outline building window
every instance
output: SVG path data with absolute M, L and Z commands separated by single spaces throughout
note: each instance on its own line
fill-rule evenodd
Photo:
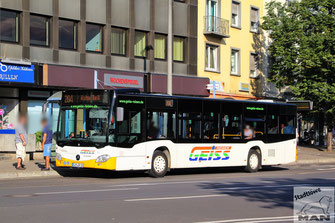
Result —
M 77 22 L 66 20 L 60 19 L 59 22 L 59 46 L 60 48 L 69 49 L 77 49 Z
M 258 65 L 258 55 L 254 53 L 251 53 L 250 56 L 250 77 L 253 78 L 257 78 L 259 74 Z
M 173 42 L 173 60 L 176 61 L 183 62 L 184 60 L 184 38 L 180 37 L 174 37 Z
M 206 9 L 207 7 L 206 15 L 209 16 L 214 17 L 218 17 L 218 0 L 207 0 Z
M 19 13 L 12 11 L 4 10 L 0 10 L 0 30 L 1 30 L 0 34 L 0 39 L 1 41 L 5 41 L 17 43 L 19 42 Z
M 134 52 L 134 56 L 139 57 L 146 57 L 146 49 L 145 51 L 146 45 L 146 36 L 147 34 L 145 32 L 137 31 L 135 33 L 135 41 Z
M 239 75 L 240 57 L 240 51 L 236 49 L 232 49 L 231 52 L 231 74 L 234 75 Z
M 231 23 L 232 27 L 241 28 L 241 3 L 236 1 L 232 1 L 232 8 L 231 10 L 232 14 Z
M 155 34 L 154 49 L 154 55 L 155 59 L 160 59 L 165 60 L 166 58 L 166 35 L 159 34 Z
M 102 27 L 101 25 L 91 24 L 86 24 L 86 51 L 101 52 L 102 52 Z
M 112 54 L 121 55 L 126 55 L 126 29 L 112 27 L 111 32 L 111 52 Z
M 213 71 L 218 71 L 218 46 L 214 46 L 212 45 L 206 44 L 206 51 L 205 66 L 206 70 Z
M 45 46 L 49 46 L 49 28 L 50 22 L 48 17 L 39 16 L 35 15 L 30 15 L 30 44 L 35 45 Z
M 256 32 L 256 33 L 258 32 L 259 24 L 259 9 L 257 8 L 252 7 L 251 9 L 250 16 L 251 14 L 250 19 L 250 31 L 252 32 Z
M 218 11 L 218 0 L 207 0 L 206 7 L 206 31 L 209 31 L 216 32 L 218 28 L 220 25 L 217 19 L 220 17 Z

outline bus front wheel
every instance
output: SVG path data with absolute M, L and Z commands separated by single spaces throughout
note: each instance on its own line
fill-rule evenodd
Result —
M 163 152 L 158 150 L 154 152 L 152 160 L 151 169 L 149 172 L 150 176 L 157 178 L 162 177 L 164 177 L 167 172 L 168 168 L 168 160 L 166 154 Z
M 260 169 L 261 163 L 261 158 L 260 153 L 256 150 L 250 150 L 248 156 L 247 165 L 245 169 L 246 171 L 251 173 L 256 172 Z

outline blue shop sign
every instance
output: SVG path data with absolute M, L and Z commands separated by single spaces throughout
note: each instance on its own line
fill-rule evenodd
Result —
M 34 65 L 25 66 L 17 65 L 4 64 L 0 62 L 0 81 L 11 82 L 31 83 L 34 83 Z

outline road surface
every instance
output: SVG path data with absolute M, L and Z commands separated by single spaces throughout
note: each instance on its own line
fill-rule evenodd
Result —
M 131 223 L 135 222 L 156 223 L 171 222 L 175 223 L 200 222 L 232 223 L 241 222 L 292 222 L 293 186 L 335 186 L 335 163 L 334 165 L 292 166 L 285 166 L 273 168 L 267 168 L 252 174 L 243 172 L 238 168 L 225 168 L 186 170 L 173 170 L 164 178 L 159 179 L 151 178 L 141 172 L 115 172 L 88 170 L 63 173 L 64 177 L 35 179 L 27 179 L 0 181 L 0 222 L 13 223 L 35 223 L 44 222 L 49 223 L 92 222 L 97 223 L 112 222 Z

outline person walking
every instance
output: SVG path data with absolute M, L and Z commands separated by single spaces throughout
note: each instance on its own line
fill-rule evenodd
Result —
M 50 159 L 51 155 L 52 139 L 52 130 L 50 130 L 50 127 L 48 123 L 48 119 L 47 118 L 43 118 L 41 122 L 43 130 L 42 133 L 42 143 L 43 155 L 45 158 L 45 167 L 40 170 L 45 171 L 49 171 L 50 169 Z
M 26 169 L 23 164 L 26 154 L 26 147 L 28 143 L 28 137 L 25 126 L 26 128 L 27 121 L 26 116 L 21 114 L 19 117 L 19 122 L 16 127 L 15 130 L 15 138 L 16 152 L 17 164 L 16 169 L 19 170 L 24 170 Z

